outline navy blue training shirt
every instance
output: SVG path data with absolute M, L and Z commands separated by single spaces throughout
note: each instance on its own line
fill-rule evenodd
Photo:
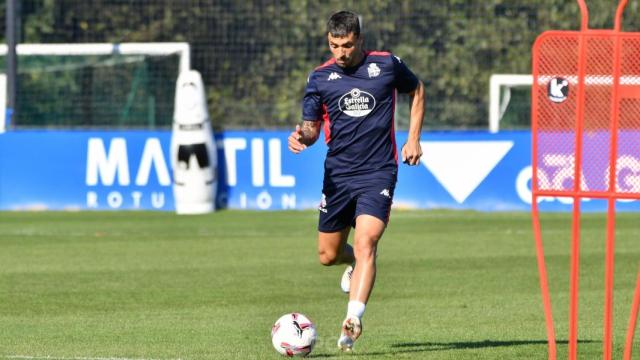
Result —
M 397 171 L 397 154 L 395 141 L 394 118 L 396 90 L 401 93 L 409 93 L 418 87 L 418 79 L 400 59 L 388 52 L 366 52 L 363 61 L 354 67 L 342 68 L 332 59 L 314 70 L 309 77 L 303 100 L 303 121 L 324 121 L 325 140 L 328 146 L 327 156 L 325 162 L 325 177 L 356 176 L 380 171 L 391 172 Z

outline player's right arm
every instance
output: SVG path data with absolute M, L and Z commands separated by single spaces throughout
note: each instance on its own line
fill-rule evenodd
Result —
M 313 145 L 318 138 L 320 133 L 320 121 L 303 121 L 301 125 L 296 125 L 296 129 L 290 135 L 288 139 L 288 144 L 289 150 L 296 154 L 298 154 L 309 146 Z
M 309 76 L 307 83 L 302 104 L 303 121 L 302 124 L 296 125 L 296 129 L 290 135 L 288 139 L 288 146 L 290 151 L 297 154 L 313 144 L 318 139 L 321 129 L 323 110 L 322 98 L 320 92 L 317 88 L 315 72 Z

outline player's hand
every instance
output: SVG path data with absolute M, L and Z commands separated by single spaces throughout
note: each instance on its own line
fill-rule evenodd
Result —
M 411 166 L 418 164 L 423 153 L 422 152 L 421 146 L 419 141 L 407 141 L 403 146 L 401 151 L 402 155 L 402 161 L 407 164 Z
M 301 143 L 300 140 L 301 139 L 303 135 L 301 130 L 300 125 L 296 125 L 296 129 L 289 135 L 288 140 L 288 149 L 295 154 L 299 153 L 307 148 L 307 146 Z

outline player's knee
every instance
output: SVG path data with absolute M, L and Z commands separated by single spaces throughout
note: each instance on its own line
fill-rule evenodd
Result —
M 375 257 L 376 249 L 373 247 L 359 247 L 354 249 L 354 256 L 356 260 L 356 262 L 366 262 L 371 261 L 376 258 Z
M 325 266 L 331 266 L 336 264 L 338 259 L 338 254 L 335 252 L 320 250 L 319 253 L 319 259 L 321 264 Z
M 375 254 L 377 249 L 377 242 L 378 238 L 374 237 L 367 237 L 365 236 L 355 240 L 354 247 L 354 255 L 356 259 L 356 262 L 363 261 L 369 261 L 375 258 Z

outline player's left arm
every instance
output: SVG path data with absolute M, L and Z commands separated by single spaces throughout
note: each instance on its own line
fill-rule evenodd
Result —
M 422 82 L 418 80 L 418 85 L 415 90 L 409 93 L 411 99 L 410 118 L 410 122 L 407 141 L 403 146 L 401 152 L 403 162 L 409 165 L 417 165 L 419 162 L 422 155 L 422 151 L 420 143 L 420 137 L 423 123 L 424 113 L 424 86 Z

